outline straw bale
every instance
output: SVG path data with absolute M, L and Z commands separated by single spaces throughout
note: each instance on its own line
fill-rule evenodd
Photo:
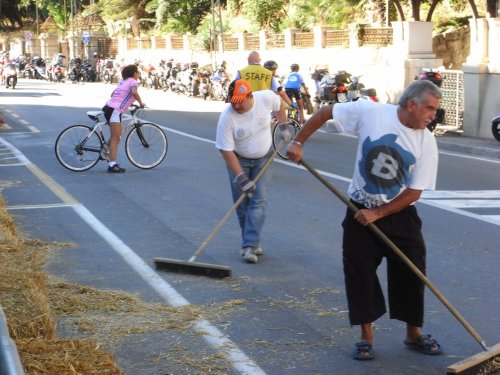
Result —
M 117 367 L 113 358 L 110 354 L 105 353 L 94 343 L 90 341 L 76 340 L 67 340 L 55 339 L 51 340 L 41 339 L 25 339 L 16 341 L 17 347 L 23 362 L 27 374 L 48 375 L 80 374 L 91 375 L 120 375 L 124 373 Z
M 66 340 L 55 338 L 55 323 L 52 317 L 48 299 L 46 294 L 47 278 L 44 269 L 47 259 L 48 252 L 53 249 L 72 246 L 71 244 L 47 243 L 37 240 L 21 238 L 11 218 L 5 208 L 3 200 L 0 196 L 0 300 L 2 309 L 6 316 L 10 335 L 14 340 L 18 349 L 26 374 L 47 375 L 72 375 L 81 374 L 90 375 L 97 374 L 108 375 L 122 374 L 111 355 L 103 351 L 95 342 L 79 340 Z
M 2 197 L 0 195 L 0 253 L 10 252 L 19 250 L 19 239 L 16 227 L 11 217 L 8 213 L 4 206 L 4 202 Z

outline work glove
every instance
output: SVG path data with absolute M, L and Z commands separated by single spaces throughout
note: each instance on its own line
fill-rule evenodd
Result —
M 284 143 L 288 143 L 291 141 L 292 135 L 291 137 L 290 127 L 288 123 L 281 123 L 277 125 L 279 128 L 279 134 L 281 139 Z
M 241 192 L 247 194 L 248 197 L 251 197 L 255 189 L 255 185 L 248 177 L 245 173 L 246 172 L 241 172 L 234 178 L 233 182 L 237 185 Z

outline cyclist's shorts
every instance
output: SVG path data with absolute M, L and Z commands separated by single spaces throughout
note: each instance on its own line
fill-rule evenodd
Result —
M 286 89 L 285 87 L 285 91 L 289 98 L 291 99 L 295 98 L 296 102 L 297 101 L 301 99 L 302 99 L 300 89 Z
M 121 112 L 107 105 L 106 105 L 101 109 L 104 113 L 105 119 L 107 120 L 108 124 L 111 123 L 121 123 Z

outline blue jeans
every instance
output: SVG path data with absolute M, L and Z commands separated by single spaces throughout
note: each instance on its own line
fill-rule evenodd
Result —
M 267 205 L 267 196 L 268 186 L 272 177 L 271 164 L 256 184 L 256 188 L 251 198 L 245 198 L 236 210 L 242 234 L 242 247 L 256 247 L 260 245 L 262 228 L 265 220 Z M 240 165 L 251 181 L 253 180 L 265 164 L 272 152 L 271 150 L 266 156 L 258 159 L 250 159 L 239 157 Z M 238 187 L 233 181 L 235 177 L 232 172 L 228 169 L 234 203 L 240 198 L 241 192 Z

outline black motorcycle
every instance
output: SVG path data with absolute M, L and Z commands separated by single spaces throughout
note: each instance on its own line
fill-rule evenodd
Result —
M 443 78 L 442 74 L 439 72 L 430 70 L 428 71 L 424 71 L 418 76 L 418 80 L 428 80 L 434 83 L 436 86 L 441 87 Z M 426 126 L 433 133 L 438 124 L 443 124 L 445 119 L 445 111 L 441 106 L 436 112 L 435 119 Z
M 492 132 L 495 139 L 500 142 L 500 115 L 492 119 Z

